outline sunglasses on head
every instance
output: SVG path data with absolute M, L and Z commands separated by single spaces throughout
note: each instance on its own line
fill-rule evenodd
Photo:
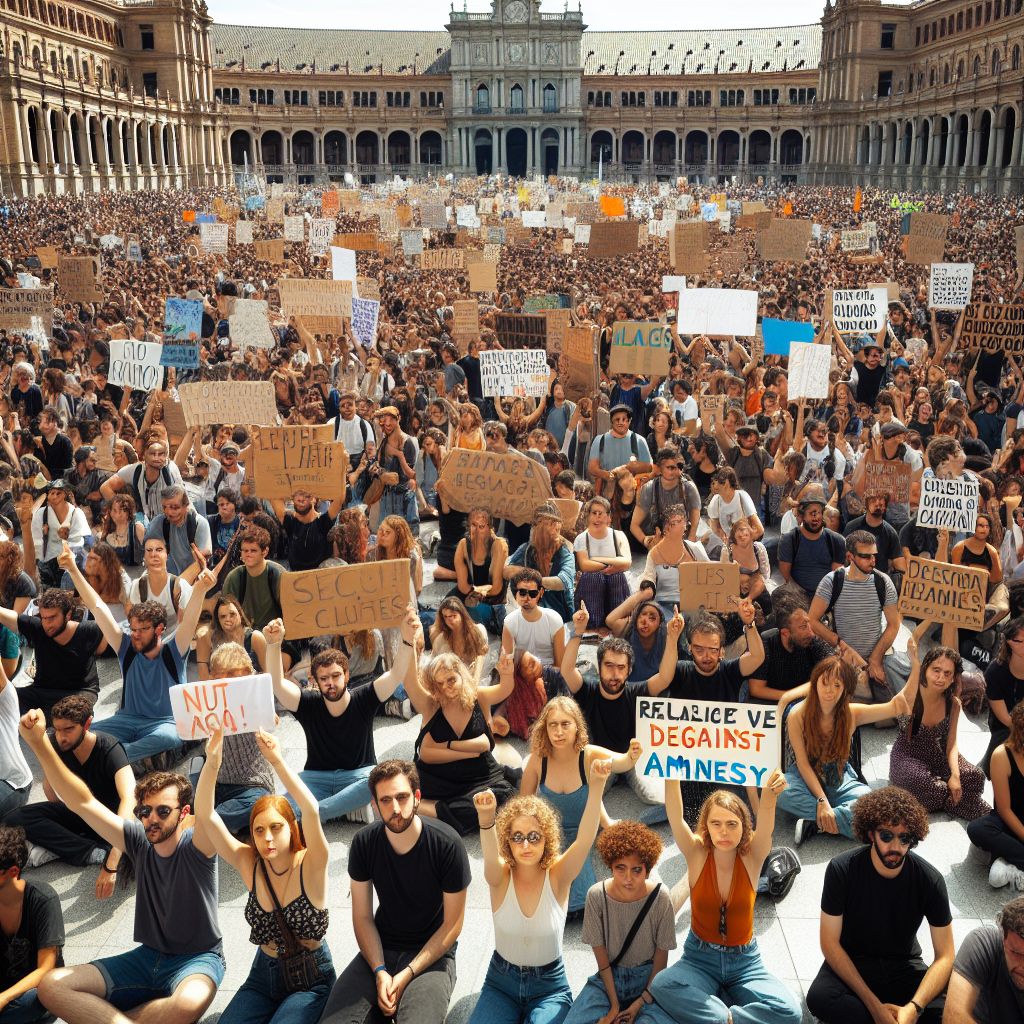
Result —
M 904 847 L 909 848 L 915 848 L 919 840 L 906 832 L 898 834 L 889 829 L 882 828 L 877 831 L 878 838 L 884 843 L 888 844 L 895 839 Z
M 535 598 L 539 596 L 540 591 L 538 589 L 516 588 L 516 596 L 523 596 L 531 598 Z
M 154 813 L 162 820 L 166 820 L 173 811 L 180 808 L 163 805 L 153 806 L 146 804 L 135 807 L 134 812 L 135 816 L 140 820 L 144 820 Z

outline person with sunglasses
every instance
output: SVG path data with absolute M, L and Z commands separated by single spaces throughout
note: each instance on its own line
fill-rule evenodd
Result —
M 582 868 L 597 835 L 604 788 L 613 764 L 612 759 L 596 759 L 590 764 L 588 797 L 574 842 L 563 852 L 560 848 L 559 817 L 553 806 L 536 795 L 518 795 L 498 809 L 498 800 L 489 789 L 474 795 L 484 861 L 484 875 L 489 887 L 495 934 L 495 950 L 469 1024 L 522 1024 L 544 1020 L 545 1024 L 560 1024 L 572 1006 L 572 996 L 562 959 L 562 944 L 571 884 Z
M 72 967 L 57 968 L 40 981 L 39 998 L 48 1010 L 70 1024 L 123 1020 L 123 1014 L 159 1000 L 163 1019 L 170 1021 L 198 1022 L 211 1004 L 225 973 L 222 935 L 217 918 L 218 874 L 214 844 L 207 827 L 201 820 L 190 826 L 192 786 L 186 776 L 162 770 L 146 774 L 136 785 L 133 818 L 123 817 L 105 807 L 63 763 L 47 737 L 42 710 L 32 709 L 21 718 L 19 734 L 38 759 L 47 782 L 63 803 L 80 816 L 107 844 L 133 860 L 136 878 L 134 937 L 140 944 L 130 951 Z
M 898 1021 L 940 1024 L 955 953 L 950 903 L 942 873 L 912 851 L 929 833 L 928 813 L 916 798 L 901 787 L 889 786 L 863 794 L 854 807 L 853 831 L 861 846 L 832 858 L 826 870 L 821 902 L 820 944 L 825 960 L 805 996 L 808 1009 L 822 1024 L 853 1024 Z M 923 919 L 928 921 L 935 956 L 930 966 L 923 961 L 916 935 Z
M 538 659 L 543 667 L 560 665 L 565 647 L 564 623 L 558 613 L 549 608 L 541 606 L 545 592 L 540 571 L 530 568 L 521 568 L 516 571 L 511 580 L 511 587 L 518 608 L 506 616 L 502 632 L 502 651 L 513 654 L 516 663 L 527 650 Z
M 680 504 L 685 507 L 687 523 L 686 538 L 695 541 L 700 518 L 701 498 L 696 486 L 685 472 L 686 465 L 678 448 L 674 444 L 665 446 L 657 451 L 655 462 L 658 474 L 640 487 L 635 507 L 630 522 L 630 534 L 647 550 L 651 550 L 660 540 L 668 510 Z

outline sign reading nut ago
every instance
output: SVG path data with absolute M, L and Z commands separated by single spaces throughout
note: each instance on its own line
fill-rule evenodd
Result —
M 284 573 L 281 580 L 280 597 L 288 639 L 299 639 L 323 635 L 347 634 L 363 630 L 399 626 L 407 614 L 410 598 L 409 562 L 406 558 L 362 564 Z
M 476 507 L 486 508 L 492 515 L 504 518 L 518 526 L 530 521 L 537 506 L 552 497 L 550 477 L 546 469 L 529 457 L 516 453 L 498 453 L 454 449 L 446 457 L 442 467 L 439 483 L 443 498 L 451 508 L 465 513 Z
M 931 621 L 949 624 L 978 632 L 984 625 L 988 579 L 987 570 L 910 556 L 897 604 L 899 613 L 921 621 Z

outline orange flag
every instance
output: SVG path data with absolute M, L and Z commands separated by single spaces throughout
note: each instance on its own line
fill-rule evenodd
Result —
M 182 213 L 183 222 L 188 223 L 195 223 L 195 210 L 184 210 Z
M 793 207 L 791 201 L 786 201 L 786 202 L 783 208 L 783 215 L 787 217 L 792 216 L 793 212 Z
M 853 212 L 858 213 L 861 211 L 862 203 L 862 189 L 858 186 L 853 202 Z
M 601 195 L 599 201 L 601 211 L 608 217 L 621 216 L 625 215 L 625 207 L 623 199 L 615 196 Z

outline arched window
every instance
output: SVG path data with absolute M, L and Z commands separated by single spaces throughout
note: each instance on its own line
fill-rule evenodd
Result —
M 1014 72 L 1020 70 L 1021 64 L 1021 49 L 1019 45 L 1013 48 L 1011 56 L 1011 68 Z
M 518 83 L 513 85 L 510 91 L 510 105 L 512 110 L 522 111 L 525 109 L 524 104 L 524 93 L 522 87 Z M 590 94 L 592 100 L 593 94 Z
M 475 106 L 478 111 L 485 112 L 489 112 L 490 106 L 489 89 L 486 84 L 480 83 L 476 90 L 476 97 Z
M 22 63 L 22 49 L 20 43 L 15 42 L 13 45 L 12 52 L 14 63 L 16 67 L 20 67 Z
M 118 77 L 116 69 L 112 69 L 110 73 L 110 82 L 111 86 L 114 90 L 118 90 Z
M 972 76 L 977 79 L 980 75 L 981 67 L 981 60 L 980 56 L 975 56 L 972 67 Z
M 944 66 L 943 75 L 943 84 L 948 85 L 950 81 L 951 73 L 950 69 L 950 65 L 948 63 Z

